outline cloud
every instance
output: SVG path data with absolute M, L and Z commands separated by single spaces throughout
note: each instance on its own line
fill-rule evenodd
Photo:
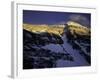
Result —
M 77 14 L 72 14 L 74 15 L 69 16 L 69 20 L 77 22 L 85 26 L 90 26 L 90 22 L 88 18 L 85 16 Z

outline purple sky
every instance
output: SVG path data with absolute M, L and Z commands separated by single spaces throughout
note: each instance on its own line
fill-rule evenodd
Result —
M 89 13 L 76 13 L 62 12 L 58 12 L 44 11 L 35 11 L 27 10 L 23 10 L 23 23 L 38 24 L 60 24 L 64 23 L 64 25 L 67 21 L 72 20 L 70 21 L 75 21 L 85 26 L 89 26 L 90 28 L 91 18 L 91 14 Z

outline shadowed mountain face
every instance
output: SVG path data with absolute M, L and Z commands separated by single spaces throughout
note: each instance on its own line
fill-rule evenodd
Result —
M 89 27 L 86 27 L 74 22 L 71 21 L 69 22 L 68 23 L 64 30 L 65 30 L 66 37 L 68 40 L 66 41 L 70 44 L 72 44 L 70 45 L 74 48 L 72 49 L 75 49 L 79 50 L 79 52 L 86 60 L 90 65 L 91 63 L 91 32 Z
M 43 48 L 43 46 L 45 46 L 51 44 L 58 45 L 56 44 L 60 45 L 63 44 L 63 40 L 58 35 L 52 34 L 52 35 L 48 33 L 44 32 L 46 33 L 38 33 L 40 34 L 30 32 L 26 30 L 23 30 L 23 35 L 24 33 L 23 37 L 24 41 L 23 42 L 24 47 L 23 49 L 23 53 L 24 59 L 23 57 L 24 61 L 23 59 L 24 63 L 23 61 L 24 68 L 23 66 L 24 69 L 37 68 L 47 68 L 52 67 L 50 68 L 55 67 L 56 67 L 56 61 L 60 59 L 73 61 L 73 57 L 68 53 L 64 52 L 55 52 L 48 49 Z
M 23 69 L 31 69 L 50 68 L 63 67 L 67 67 L 84 66 L 89 66 L 91 63 L 90 57 L 91 59 L 90 50 L 90 29 L 89 29 L 85 27 L 80 25 L 76 25 L 76 23 L 70 22 L 64 25 L 36 25 L 24 24 L 23 27 L 24 28 L 23 31 Z

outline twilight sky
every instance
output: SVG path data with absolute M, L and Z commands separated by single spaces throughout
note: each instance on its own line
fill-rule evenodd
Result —
M 91 14 L 87 13 L 76 13 L 62 12 L 58 12 L 44 11 L 39 11 L 27 10 L 23 10 L 23 23 L 36 24 L 64 24 L 68 22 L 66 21 L 74 21 L 79 23 L 85 26 L 89 26 L 90 28 L 91 20 Z

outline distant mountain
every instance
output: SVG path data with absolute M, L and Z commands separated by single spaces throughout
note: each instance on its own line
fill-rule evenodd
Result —
M 62 24 L 56 25 L 57 24 L 52 25 L 42 24 L 37 25 L 39 24 L 35 25 L 31 24 L 23 24 L 23 28 L 26 30 L 33 32 L 39 33 L 43 32 L 54 33 L 52 34 L 62 35 L 64 31 L 64 28 L 67 27 L 68 31 L 69 29 L 72 34 L 75 33 L 79 35 L 86 35 L 90 36 L 90 28 L 86 26 L 84 26 L 76 22 L 72 21 L 68 21 L 66 24 Z

